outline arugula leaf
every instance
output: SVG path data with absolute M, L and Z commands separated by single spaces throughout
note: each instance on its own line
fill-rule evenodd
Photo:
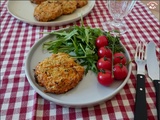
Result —
M 105 37 L 106 35 L 109 41 L 109 48 L 112 50 L 113 54 L 117 52 L 123 52 L 124 54 L 124 49 L 120 42 L 120 37 L 119 36 L 115 36 L 115 37 L 110 34 L 110 32 L 105 32 L 104 35 L 105 33 Z
M 97 28 L 93 28 L 82 26 L 84 25 L 80 26 L 75 25 L 75 26 L 70 27 L 69 30 L 56 31 L 48 33 L 56 36 L 56 39 L 48 42 L 45 42 L 43 45 L 43 49 L 47 50 L 52 53 L 64 52 L 69 54 L 78 61 L 81 65 L 85 66 L 86 69 L 85 73 L 87 73 L 89 69 L 96 73 L 98 72 L 98 71 L 96 67 L 96 63 L 98 59 L 97 53 L 96 52 L 95 41 L 97 37 L 103 34 L 102 30 L 101 30 Z
M 95 44 L 96 38 L 101 35 L 106 35 L 109 40 L 109 48 L 110 48 L 115 52 L 119 51 L 123 51 L 123 47 L 120 44 L 119 37 L 115 37 L 113 36 L 108 32 L 103 32 L 101 29 L 97 28 L 90 28 L 92 27 L 82 25 L 80 26 L 75 25 L 66 30 L 56 31 L 48 33 L 49 34 L 55 35 L 56 39 L 46 42 L 43 45 L 43 49 L 47 50 L 52 53 L 64 52 L 69 54 L 79 62 L 80 64 L 81 65 L 85 67 L 85 73 L 87 74 L 89 69 L 90 70 L 96 73 L 98 73 L 98 68 L 97 70 L 96 64 L 98 59 L 97 50 Z

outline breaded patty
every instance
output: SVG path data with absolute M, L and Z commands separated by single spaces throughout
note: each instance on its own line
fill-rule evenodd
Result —
M 77 8 L 77 1 L 75 0 L 58 0 L 61 4 L 62 5 L 63 15 L 65 15 L 73 13 Z
M 76 0 L 77 2 L 77 7 L 80 8 L 88 4 L 88 0 Z
M 54 1 L 45 1 L 43 2 L 37 6 L 36 7 L 34 11 L 34 17 L 39 21 L 45 22 L 53 20 L 57 18 L 63 14 L 62 8 L 60 4 L 58 3 L 60 2 Z
M 35 72 L 35 77 L 39 85 L 45 87 L 45 92 L 55 93 L 56 94 L 60 94 L 64 93 L 77 86 L 80 81 L 82 80 L 84 73 L 84 67 L 80 66 L 79 64 L 75 62 L 73 58 L 71 58 L 68 54 L 64 53 L 57 53 L 59 54 L 54 54 L 51 56 L 45 59 L 37 65 L 34 72 Z
M 45 0 L 30 0 L 32 3 L 39 4 L 44 1 L 47 1 Z

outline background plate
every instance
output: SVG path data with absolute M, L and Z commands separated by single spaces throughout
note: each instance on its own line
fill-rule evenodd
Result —
M 80 19 L 81 16 L 83 16 L 83 17 L 87 15 L 93 8 L 95 4 L 95 0 L 89 1 L 91 0 L 89 0 L 87 5 L 81 8 L 79 8 L 73 13 L 69 15 L 64 15 L 60 17 L 53 21 L 49 22 L 40 22 L 35 19 L 33 15 L 34 9 L 36 6 L 36 4 L 31 3 L 30 0 L 16 0 L 18 1 L 11 0 L 13 1 L 8 1 L 7 6 L 7 8 L 10 14 L 19 20 L 30 24 L 32 25 L 45 26 L 55 26 L 62 25 L 66 24 L 71 23 Z
M 83 107 L 92 106 L 98 104 L 99 104 L 102 102 L 110 99 L 120 91 L 124 86 L 127 82 L 130 76 L 131 72 L 131 64 L 129 64 L 128 68 L 129 72 L 128 75 L 124 81 L 115 81 L 111 86 L 107 87 L 103 86 L 98 83 L 96 74 L 90 71 L 89 72 L 75 88 L 64 94 L 57 95 L 43 92 L 44 88 L 39 86 L 36 82 L 34 76 L 33 70 L 38 63 L 44 59 L 50 56 L 51 54 L 47 52 L 42 50 L 42 46 L 44 42 L 55 39 L 55 36 L 53 35 L 47 35 L 39 40 L 39 41 L 35 43 L 29 52 L 25 63 L 25 72 L 27 77 L 30 84 L 36 91 L 38 93 L 44 98 L 55 103 L 63 106 L 72 107 Z M 125 49 L 125 52 L 128 60 L 131 61 L 130 56 L 128 52 L 124 46 L 122 45 Z

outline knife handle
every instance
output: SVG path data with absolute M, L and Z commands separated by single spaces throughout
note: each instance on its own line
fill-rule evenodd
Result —
M 145 85 L 145 75 L 139 74 L 137 74 L 137 79 L 136 88 L 136 92 L 135 105 L 134 120 L 147 120 L 147 107 L 146 100 Z
M 153 80 L 154 86 L 155 86 L 156 96 L 156 102 L 157 114 L 158 120 L 160 120 L 160 80 Z

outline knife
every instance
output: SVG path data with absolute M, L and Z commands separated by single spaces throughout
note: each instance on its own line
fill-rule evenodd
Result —
M 160 120 L 160 70 L 158 61 L 156 55 L 156 50 L 155 43 L 151 41 L 151 42 L 148 43 L 147 48 L 147 68 L 149 77 L 153 80 L 154 88 L 155 86 L 156 96 L 156 102 L 157 114 L 158 120 Z

